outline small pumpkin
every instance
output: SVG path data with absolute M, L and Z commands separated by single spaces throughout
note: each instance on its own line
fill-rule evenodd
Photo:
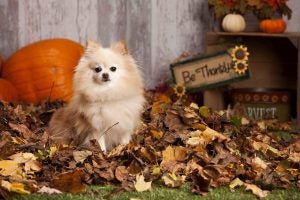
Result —
M 4 79 L 0 78 L 0 100 L 6 101 L 9 102 L 14 102 L 18 101 L 18 94 L 17 90 L 13 85 L 13 84 L 8 81 Z
M 47 99 L 53 100 L 60 99 L 68 101 L 72 95 L 72 83 L 74 68 L 77 64 L 83 52 L 83 46 L 76 42 L 66 39 L 48 39 L 33 43 L 24 47 L 16 52 L 4 63 L 1 76 L 10 81 L 18 90 L 20 100 L 29 103 L 35 103 L 35 104 Z
M 261 21 L 259 26 L 261 31 L 267 33 L 283 33 L 286 29 L 286 22 L 282 19 L 266 19 Z
M 243 16 L 239 14 L 228 14 L 223 18 L 222 22 L 222 26 L 224 30 L 224 31 L 229 32 L 239 32 L 244 31 L 246 27 L 246 23 Z

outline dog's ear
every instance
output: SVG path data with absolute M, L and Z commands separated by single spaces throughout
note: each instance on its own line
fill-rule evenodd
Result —
M 120 40 L 118 41 L 111 46 L 111 49 L 116 52 L 121 53 L 119 54 L 124 55 L 128 54 L 128 49 L 127 45 L 124 40 Z
M 92 51 L 99 48 L 100 46 L 101 48 L 101 44 L 95 42 L 91 40 L 87 40 L 86 45 L 85 47 L 86 51 Z

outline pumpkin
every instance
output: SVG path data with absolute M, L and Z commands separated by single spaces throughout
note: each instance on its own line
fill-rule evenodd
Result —
M 266 19 L 261 21 L 259 26 L 261 31 L 267 33 L 283 33 L 285 31 L 286 27 L 286 22 L 282 19 Z
M 18 91 L 20 100 L 29 103 L 38 103 L 46 99 L 51 101 L 58 99 L 68 101 L 72 95 L 72 83 L 74 68 L 77 64 L 83 52 L 83 46 L 73 41 L 66 39 L 48 39 L 33 43 L 24 47 L 13 54 L 4 64 L 2 71 L 2 77 L 10 81 L 15 86 Z
M 18 94 L 16 89 L 13 85 L 13 84 L 8 81 L 4 79 L 0 78 L 0 100 L 6 101 L 9 102 L 14 102 L 18 101 Z
M 243 16 L 239 14 L 227 14 L 223 19 L 222 24 L 222 28 L 223 26 L 224 31 L 229 32 L 240 32 L 245 30 L 246 24 Z

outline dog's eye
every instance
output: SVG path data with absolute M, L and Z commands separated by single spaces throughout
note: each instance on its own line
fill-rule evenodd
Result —
M 111 66 L 113 67 L 110 67 L 110 70 L 113 72 L 115 72 L 117 68 L 115 66 Z
M 98 73 L 102 71 L 102 68 L 101 67 L 97 67 L 94 69 L 96 73 Z

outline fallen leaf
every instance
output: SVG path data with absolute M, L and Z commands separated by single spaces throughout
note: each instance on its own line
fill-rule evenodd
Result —
M 77 163 L 83 163 L 86 159 L 88 156 L 92 155 L 92 152 L 88 150 L 83 150 L 85 151 L 73 151 L 73 155 L 74 159 Z
M 64 192 L 78 193 L 87 191 L 86 190 L 86 186 L 87 185 L 83 184 L 82 177 L 82 171 L 80 170 L 76 170 L 72 172 L 63 173 L 59 175 L 51 181 L 54 188 L 58 189 Z
M 269 192 L 270 191 L 260 189 L 260 188 L 253 184 L 250 184 L 244 183 L 245 187 L 246 186 L 245 190 L 248 191 L 246 190 L 251 190 L 253 194 L 261 198 L 263 198 L 267 196 Z
M 20 176 L 21 174 L 22 173 L 20 168 L 18 162 L 11 160 L 4 160 L 0 161 L 0 174 L 3 176 Z
M 26 125 L 22 124 L 15 124 L 11 122 L 9 122 L 9 126 L 13 129 L 11 130 L 14 130 L 22 134 L 22 136 L 26 139 L 34 138 L 34 133 L 33 135 L 32 131 L 30 131 Z
M 201 106 L 199 109 L 199 111 L 200 115 L 206 118 L 207 117 L 211 114 L 210 113 L 209 107 L 208 109 L 206 106 Z
M 192 192 L 198 194 L 203 195 L 207 195 L 209 190 L 208 190 L 211 183 L 211 179 L 208 178 L 204 175 L 203 174 L 201 170 L 197 169 L 198 170 L 194 170 L 191 175 L 192 183 Z
M 187 152 L 185 147 L 180 146 L 176 146 L 174 147 L 168 146 L 162 153 L 163 158 L 163 162 L 174 161 L 184 161 L 187 157 Z
M 30 194 L 30 191 L 26 190 L 25 191 L 24 184 L 20 183 L 14 183 L 16 182 L 11 183 L 7 181 L 3 180 L 1 182 L 1 187 L 11 192 L 15 192 L 21 194 Z
M 54 188 L 46 187 L 48 186 L 44 186 L 37 191 L 38 193 L 42 193 L 51 194 L 49 195 L 54 194 L 58 194 L 63 193 L 61 191 Z
M 31 160 L 36 160 L 37 158 L 34 154 L 25 152 L 26 153 L 21 152 L 10 156 L 9 158 L 12 160 L 16 161 L 18 163 L 25 163 Z
M 147 182 L 144 181 L 144 176 L 142 175 L 136 175 L 136 181 L 134 185 L 135 188 L 137 192 L 141 192 L 149 190 L 151 190 L 151 186 L 152 182 L 153 181 Z
M 161 131 L 154 130 L 150 130 L 150 132 L 152 136 L 153 137 L 159 140 L 163 137 L 164 133 Z
M 167 187 L 176 188 L 177 188 L 183 185 L 185 181 L 186 177 L 187 176 L 178 176 L 178 178 L 175 174 L 169 173 L 166 174 L 162 176 L 162 181 L 163 179 L 164 183 Z
M 243 186 L 244 184 L 245 183 L 238 178 L 235 178 L 230 184 L 229 186 L 231 190 L 232 189 L 233 189 L 237 187 L 238 186 Z
M 57 151 L 59 149 L 55 146 L 51 146 L 49 152 L 49 157 L 52 158 Z
M 163 161 L 167 162 L 168 161 L 174 161 L 175 159 L 174 151 L 173 147 L 169 146 L 162 152 Z
M 115 176 L 118 181 L 122 182 L 128 179 L 129 175 L 129 173 L 126 167 L 124 166 L 118 166 L 115 171 Z
M 267 167 L 268 166 L 267 163 L 260 158 L 258 157 L 256 157 L 251 160 L 251 165 L 253 169 L 257 172 L 261 172 L 265 170 Z
M 152 170 L 151 174 L 153 175 L 157 175 L 161 173 L 161 168 L 159 167 L 154 167 Z

